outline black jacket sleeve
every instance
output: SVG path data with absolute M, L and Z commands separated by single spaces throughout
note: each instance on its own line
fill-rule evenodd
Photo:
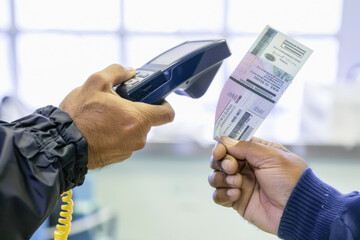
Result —
M 11 123 L 0 122 L 0 238 L 7 240 L 29 239 L 35 231 L 50 214 L 54 207 L 61 193 L 82 184 L 87 172 L 87 142 L 68 114 L 52 106 L 48 106 L 38 110 L 33 114 L 20 119 Z

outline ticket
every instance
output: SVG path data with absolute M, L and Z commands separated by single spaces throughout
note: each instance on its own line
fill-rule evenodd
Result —
M 266 27 L 249 50 L 226 82 L 221 92 L 218 102 L 215 116 L 214 139 L 220 142 L 220 136 L 227 136 L 239 140 L 249 140 L 260 125 L 274 107 L 295 76 L 312 53 L 311 49 L 269 26 Z

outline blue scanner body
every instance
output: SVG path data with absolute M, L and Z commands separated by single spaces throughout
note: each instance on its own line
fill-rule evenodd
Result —
M 124 98 L 134 101 L 152 104 L 160 104 L 172 92 L 194 98 L 198 98 L 204 95 L 221 65 L 224 59 L 231 55 L 231 54 L 225 39 L 211 40 L 189 41 L 183 43 L 170 49 L 159 55 L 141 67 L 136 70 L 136 76 L 121 84 L 114 87 L 115 92 Z

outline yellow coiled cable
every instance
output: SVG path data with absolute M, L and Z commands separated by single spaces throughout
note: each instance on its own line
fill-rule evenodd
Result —
M 73 191 L 69 190 L 60 195 L 64 197 L 62 197 L 62 201 L 66 204 L 62 204 L 61 209 L 64 210 L 60 212 L 60 217 L 58 220 L 59 224 L 56 225 L 57 230 L 54 233 L 54 240 L 67 240 L 69 233 L 70 233 L 72 216 L 73 210 L 73 202 L 71 198 L 72 196 L 72 192 Z

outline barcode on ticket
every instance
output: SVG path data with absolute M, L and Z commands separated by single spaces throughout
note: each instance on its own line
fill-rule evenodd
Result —
M 249 112 L 245 112 L 231 132 L 229 136 L 229 137 L 233 138 L 237 138 L 236 137 L 239 133 L 242 128 L 244 128 L 245 124 L 249 121 L 252 116 Z
M 260 40 L 251 52 L 253 54 L 257 56 L 261 55 L 262 53 L 273 39 L 277 33 L 278 32 L 271 28 L 269 28 L 263 36 L 263 37 L 260 38 Z

